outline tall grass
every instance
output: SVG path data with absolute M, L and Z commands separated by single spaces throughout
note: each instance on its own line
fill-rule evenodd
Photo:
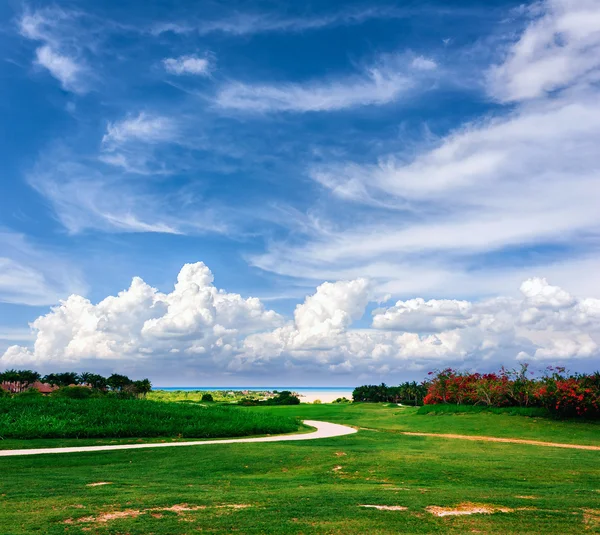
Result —
M 146 400 L 124 400 L 104 398 L 79 400 L 75 399 L 24 397 L 0 398 L 0 437 L 24 439 L 43 438 L 94 438 L 117 437 L 159 437 L 216 438 L 292 432 L 298 430 L 299 422 L 296 418 L 268 411 L 254 412 L 234 407 L 190 405 L 186 404 L 157 402 Z
M 442 414 L 464 414 L 488 412 L 496 414 L 503 414 L 536 417 L 550 417 L 548 409 L 536 407 L 497 407 L 473 405 L 439 404 L 437 405 L 424 405 L 418 409 L 417 414 L 431 414 L 435 415 Z

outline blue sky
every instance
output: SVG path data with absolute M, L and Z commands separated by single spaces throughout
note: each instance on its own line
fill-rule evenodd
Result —
M 198 381 L 233 384 L 267 378 L 291 384 L 352 384 L 357 381 L 421 377 L 427 370 L 447 364 L 481 369 L 528 360 L 538 365 L 565 363 L 573 369 L 592 369 L 600 351 L 600 284 L 598 280 L 600 89 L 599 1 L 551 0 L 529 4 L 512 2 L 394 3 L 340 2 L 8 2 L 0 6 L 2 186 L 0 198 L 0 366 L 122 370 L 184 384 L 181 374 Z M 182 272 L 179 291 L 172 286 L 184 264 L 196 265 Z M 131 290 L 132 277 L 139 277 L 146 286 Z M 210 282 L 200 261 L 215 275 Z

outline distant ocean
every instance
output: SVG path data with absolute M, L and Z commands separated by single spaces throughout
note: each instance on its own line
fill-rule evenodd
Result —
M 345 393 L 354 391 L 354 387 L 308 387 L 286 386 L 209 386 L 190 386 L 172 387 L 154 386 L 153 390 L 178 391 L 221 391 L 225 390 L 232 391 L 241 391 L 245 390 L 252 391 L 268 391 L 279 390 L 277 391 L 287 390 L 299 393 L 310 393 L 321 392 L 326 393 Z

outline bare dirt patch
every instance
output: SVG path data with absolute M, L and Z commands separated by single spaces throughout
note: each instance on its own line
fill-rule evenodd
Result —
M 332 471 L 337 472 L 337 471 L 341 471 L 343 468 L 342 466 L 338 465 L 339 466 L 335 466 L 332 470 Z
M 184 512 L 196 511 L 199 510 L 206 509 L 206 506 L 202 505 L 196 506 L 191 506 L 186 503 L 181 504 L 177 504 L 169 507 L 159 508 L 155 508 L 151 511 L 167 511 L 179 513 Z
M 111 482 L 96 482 L 87 484 L 85 485 L 89 487 L 94 487 L 98 486 L 109 485 L 113 483 Z
M 588 528 L 595 527 L 600 525 L 600 510 L 594 509 L 583 509 L 583 522 Z
M 210 506 L 202 505 L 190 505 L 185 503 L 164 507 L 157 507 L 140 510 L 135 510 L 115 511 L 103 513 L 95 516 L 90 516 L 82 517 L 76 520 L 69 518 L 63 521 L 64 524 L 73 524 L 74 522 L 83 523 L 106 523 L 110 521 L 126 518 L 134 518 L 148 512 L 153 518 L 162 518 L 164 512 L 173 512 L 179 515 L 183 515 L 187 513 L 206 509 L 210 507 L 217 509 L 231 509 L 235 510 L 253 507 L 249 504 L 226 504 Z
M 521 495 L 519 496 L 515 496 L 515 498 L 521 499 L 525 499 L 529 500 L 540 499 L 536 496 L 528 495 Z
M 348 455 L 344 452 L 335 452 L 335 455 L 338 457 L 345 456 Z
M 124 511 L 117 511 L 104 513 L 97 516 L 90 516 L 79 518 L 76 522 L 83 523 L 106 523 L 110 521 L 125 518 L 134 518 L 140 515 L 142 512 L 138 510 L 126 510 Z M 73 523 L 73 519 L 68 519 L 63 523 Z
M 359 505 L 359 507 L 368 508 L 373 508 L 378 510 L 395 511 L 404 511 L 408 509 L 407 507 L 401 506 L 376 505 Z
M 464 503 L 454 507 L 448 507 L 430 506 L 425 509 L 432 514 L 439 517 L 452 516 L 457 516 L 477 514 L 491 514 L 500 512 L 505 513 L 513 512 L 513 509 L 505 507 L 489 505 L 479 504 Z

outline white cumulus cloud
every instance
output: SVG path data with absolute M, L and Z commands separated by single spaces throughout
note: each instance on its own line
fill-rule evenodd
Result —
M 208 59 L 190 55 L 185 55 L 177 58 L 166 58 L 162 61 L 166 71 L 175 75 L 182 75 L 186 74 L 195 75 L 208 75 L 210 70 L 210 64 Z
M 273 373 L 286 369 L 312 373 L 353 374 L 364 377 L 382 374 L 399 374 L 407 370 L 426 370 L 447 365 L 467 365 L 477 368 L 510 365 L 522 359 L 558 364 L 569 360 L 590 359 L 600 354 L 600 300 L 589 298 L 579 299 L 539 278 L 524 281 L 519 298 L 503 297 L 477 301 L 411 299 L 374 312 L 372 326 L 356 327 L 374 298 L 371 284 L 365 279 L 323 283 L 296 308 L 292 319 L 287 321 L 276 312 L 266 309 L 259 299 L 226 292 L 214 286 L 212 273 L 204 263 L 183 265 L 171 293 L 163 293 L 135 276 L 129 288 L 95 304 L 80 295 L 73 294 L 31 324 L 35 340 L 31 347 L 15 345 L 9 347 L 0 360 L 0 366 L 30 366 L 45 369 L 61 367 L 114 368 L 149 370 L 182 366 L 207 374 L 256 373 L 267 368 Z
M 275 327 L 281 323 L 281 317 L 273 311 L 266 310 L 260 301 L 254 298 L 246 298 L 219 290 L 212 284 L 213 275 L 202 262 L 183 266 L 172 293 L 164 294 L 137 277 L 133 279 L 129 288 L 96 304 L 81 296 L 74 294 L 31 324 L 36 336 L 33 348 L 11 346 L 0 361 L 4 365 L 30 364 L 40 366 L 47 364 L 75 364 L 92 359 L 98 360 L 125 361 L 138 359 L 165 358 L 175 349 L 189 355 L 206 354 L 209 359 L 223 358 L 238 349 L 239 338 L 256 331 Z

